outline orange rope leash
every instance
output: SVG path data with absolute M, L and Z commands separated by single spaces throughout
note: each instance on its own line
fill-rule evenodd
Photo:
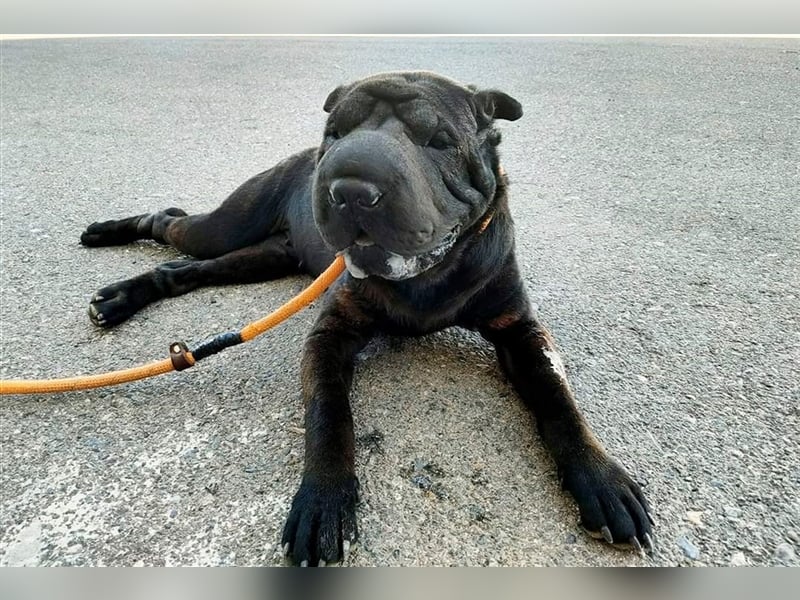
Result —
M 343 256 L 337 256 L 333 263 L 306 289 L 279 308 L 265 317 L 246 326 L 238 332 L 219 335 L 191 353 L 181 341 L 170 344 L 170 358 L 149 364 L 102 374 L 50 380 L 0 380 L 0 395 L 67 392 L 121 384 L 191 367 L 199 360 L 232 345 L 249 341 L 279 324 L 304 308 L 320 296 L 341 274 L 345 268 Z
M 307 306 L 321 295 L 341 274 L 345 269 L 344 257 L 339 254 L 334 261 L 317 279 L 298 295 L 276 310 L 263 318 L 246 326 L 239 332 L 243 342 L 247 342 L 287 319 Z
M 120 384 L 166 373 L 175 370 L 170 358 L 147 365 L 101 374 L 61 379 L 45 380 L 0 380 L 0 394 L 56 393 L 89 389 Z

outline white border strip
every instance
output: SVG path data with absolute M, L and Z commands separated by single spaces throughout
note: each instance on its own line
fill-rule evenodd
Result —
M 560 34 L 520 34 L 516 33 L 500 34 L 452 33 L 434 34 L 375 34 L 367 33 L 359 34 L 337 33 L 275 33 L 237 34 L 224 33 L 206 34 L 146 34 L 0 34 L 0 41 L 43 39 L 87 38 L 195 38 L 226 37 L 257 38 L 264 37 L 287 38 L 313 37 L 322 38 L 371 38 L 375 37 L 394 38 L 568 38 L 586 37 L 603 38 L 696 38 L 795 39 L 800 39 L 800 34 L 655 34 L 651 33 L 633 34 L 564 33 Z

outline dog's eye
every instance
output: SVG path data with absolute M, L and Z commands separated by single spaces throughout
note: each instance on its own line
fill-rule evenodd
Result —
M 325 137 L 330 138 L 336 140 L 340 139 L 340 134 L 335 124 L 331 123 L 326 128 L 325 133 Z
M 448 133 L 443 130 L 440 130 L 434 134 L 428 143 L 428 146 L 439 150 L 443 150 L 454 146 L 455 143 Z

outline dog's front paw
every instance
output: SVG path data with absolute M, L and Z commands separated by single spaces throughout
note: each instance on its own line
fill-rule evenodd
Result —
M 95 326 L 106 328 L 112 327 L 126 320 L 150 302 L 152 294 L 146 285 L 138 278 L 118 282 L 99 290 L 91 299 L 88 312 L 90 319 Z
M 606 456 L 601 456 L 583 465 L 572 467 L 563 473 L 563 486 L 572 494 L 578 505 L 581 519 L 581 524 L 594 538 L 600 538 L 617 547 L 637 549 L 642 555 L 645 549 L 652 554 L 654 548 L 652 527 L 654 523 L 648 504 L 639 486 L 616 461 Z
M 293 500 L 291 509 L 284 529 L 281 543 L 285 554 L 300 566 L 321 566 L 343 560 L 358 537 L 355 510 L 358 493 L 358 479 L 352 476 L 344 480 L 323 482 L 315 481 L 305 476 Z

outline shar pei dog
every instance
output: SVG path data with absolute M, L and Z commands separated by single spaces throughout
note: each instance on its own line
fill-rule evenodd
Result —
M 340 561 L 357 537 L 356 506 L 359 485 L 354 466 L 355 440 L 349 396 L 356 355 L 377 334 L 416 336 L 457 325 L 478 332 L 495 347 L 501 368 L 525 404 L 533 411 L 540 436 L 558 468 L 563 485 L 577 503 L 582 524 L 589 533 L 617 546 L 652 549 L 652 518 L 640 487 L 601 445 L 577 407 L 551 335 L 532 313 L 515 255 L 514 230 L 508 203 L 508 182 L 499 161 L 497 120 L 517 120 L 523 115 L 519 102 L 502 91 L 469 87 L 430 72 L 395 72 L 375 75 L 334 89 L 323 103 L 328 115 L 321 144 L 292 156 L 243 183 L 214 212 L 190 215 L 177 208 L 89 225 L 80 239 L 85 246 L 118 245 L 145 238 L 170 245 L 193 259 L 171 261 L 141 275 L 100 289 L 90 302 L 89 315 L 96 326 L 113 327 L 152 302 L 203 286 L 262 281 L 296 273 L 319 274 L 341 253 L 348 269 L 327 292 L 317 319 L 306 340 L 300 376 L 305 407 L 305 461 L 303 475 L 283 531 L 283 548 L 296 564 L 314 565 Z

